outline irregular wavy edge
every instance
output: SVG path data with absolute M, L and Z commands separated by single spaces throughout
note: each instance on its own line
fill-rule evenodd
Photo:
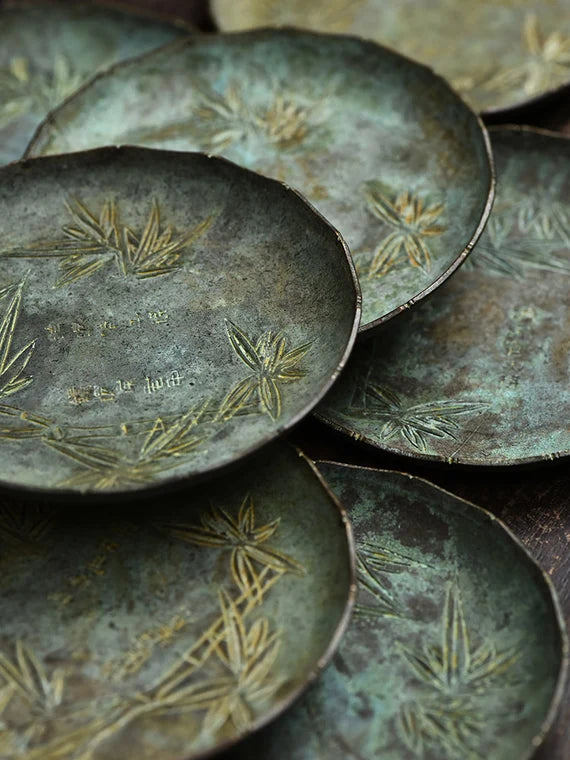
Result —
M 492 526 L 502 530 L 508 539 L 514 544 L 541 581 L 546 592 L 546 598 L 550 602 L 560 641 L 560 665 L 556 682 L 547 712 L 538 732 L 531 740 L 526 753 L 511 760 L 530 760 L 547 737 L 559 713 L 568 679 L 570 666 L 570 646 L 569 633 L 559 597 L 553 582 L 549 576 L 522 541 L 504 522 L 490 511 L 433 483 L 425 478 L 402 471 L 356 465 L 330 460 L 317 459 L 314 463 L 317 468 L 321 465 L 330 465 L 347 470 L 354 470 L 393 475 L 412 481 L 417 481 L 475 510 L 478 515 Z
M 262 40 L 273 37 L 284 37 L 292 39 L 328 39 L 341 43 L 346 39 L 373 50 L 375 54 L 387 55 L 404 62 L 410 67 L 422 70 L 430 78 L 449 93 L 469 115 L 477 126 L 482 141 L 480 146 L 473 145 L 474 149 L 481 150 L 484 165 L 488 172 L 488 183 L 481 214 L 468 242 L 446 269 L 427 286 L 403 303 L 368 323 L 360 324 L 359 335 L 367 335 L 373 330 L 432 294 L 441 285 L 461 266 L 479 239 L 487 223 L 494 202 L 496 182 L 493 155 L 487 130 L 481 118 L 453 88 L 443 77 L 436 73 L 431 68 L 408 57 L 389 47 L 355 35 L 344 35 L 323 33 L 286 26 L 276 28 L 264 27 L 247 31 L 210 34 L 192 34 L 185 38 L 168 43 L 155 50 L 113 65 L 91 79 L 46 116 L 36 129 L 27 147 L 23 157 L 30 158 L 41 139 L 43 131 L 56 123 L 60 112 L 78 96 L 83 94 L 87 87 L 105 76 L 114 74 L 127 64 L 145 61 L 155 54 L 175 52 L 178 46 L 210 44 L 226 39 L 240 38 Z

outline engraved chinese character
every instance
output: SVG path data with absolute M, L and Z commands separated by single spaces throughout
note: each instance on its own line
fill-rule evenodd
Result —
M 140 326 L 141 322 L 141 315 L 137 312 L 134 318 L 129 319 L 129 326 Z
M 167 387 L 176 387 L 180 386 L 183 376 L 178 370 L 173 370 L 170 374 L 166 381 Z
M 108 402 L 116 400 L 116 395 L 113 391 L 103 387 L 99 386 L 94 386 L 94 396 L 102 402 Z
M 154 393 L 164 388 L 164 378 L 160 377 L 153 379 L 146 375 L 145 380 L 146 384 L 145 391 L 150 394 Z
M 72 387 L 67 389 L 68 400 L 73 404 L 78 406 L 93 400 L 94 396 L 94 390 L 93 386 L 82 386 L 78 387 Z
M 118 328 L 118 325 L 112 323 L 108 320 L 104 320 L 103 322 L 98 325 L 100 332 L 101 336 L 106 336 L 110 330 L 114 330 Z
M 149 319 L 155 324 L 162 324 L 167 322 L 169 318 L 169 314 L 165 311 L 160 310 L 156 311 L 149 311 L 148 314 Z
M 128 392 L 132 392 L 135 388 L 135 384 L 133 380 L 124 380 L 118 379 L 116 385 L 117 390 L 119 393 Z
M 86 323 L 82 320 L 77 320 L 72 323 L 71 328 L 74 334 L 79 337 L 86 337 L 91 335 L 91 330 Z
M 55 341 L 59 340 L 63 338 L 62 329 L 62 324 L 51 324 L 44 328 L 48 333 L 48 337 L 50 341 Z

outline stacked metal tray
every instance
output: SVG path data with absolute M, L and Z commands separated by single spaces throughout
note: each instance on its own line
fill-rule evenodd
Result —
M 435 468 L 469 467 L 474 472 L 533 464 L 543 469 L 570 454 L 570 195 L 570 145 L 564 136 L 508 123 L 511 109 L 570 83 L 570 6 L 440 2 L 430 9 L 428 27 L 423 4 L 338 3 L 212 2 L 218 34 L 203 34 L 141 2 L 137 11 L 104 3 L 11 2 L 0 3 L 0 554 L 3 622 L 0 626 L 0 757 L 4 760 L 192 760 L 215 756 L 272 760 L 443 760 L 531 758 L 552 724 L 564 692 L 569 653 L 563 614 L 548 573 L 495 515 L 428 482 Z M 317 424 L 322 450 L 337 445 L 338 461 L 318 461 L 305 428 Z M 350 439 L 362 442 L 362 463 L 349 464 Z M 428 481 L 401 471 L 424 460 Z M 478 109 L 507 123 L 487 131 Z M 461 34 L 449 33 L 463 12 Z

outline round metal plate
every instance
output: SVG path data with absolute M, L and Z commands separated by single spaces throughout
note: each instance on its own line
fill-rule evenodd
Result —
M 526 760 L 533 755 L 552 722 L 563 692 L 568 652 L 561 614 L 551 583 L 522 546 L 493 515 L 421 480 L 399 473 L 319 463 L 319 469 L 346 506 L 354 527 L 360 588 L 352 622 L 335 658 L 318 683 L 290 713 L 227 756 L 232 760 L 262 757 L 266 760 L 377 760 L 462 760 L 488 757 L 494 760 Z
M 374 327 L 434 290 L 461 262 L 480 233 L 491 205 L 492 175 L 487 137 L 478 119 L 441 79 L 425 68 L 377 45 L 356 39 L 290 31 L 269 32 L 189 38 L 135 62 L 116 67 L 59 109 L 42 127 L 29 148 L 28 155 L 65 152 L 107 144 L 129 143 L 181 150 L 194 149 L 220 153 L 242 165 L 284 180 L 301 191 L 347 238 L 360 277 L 363 294 L 362 331 Z
M 87 80 L 103 68 L 122 60 L 147 52 L 181 35 L 183 31 L 171 25 L 92 5 L 72 5 L 68 2 L 33 2 L 4 3 L 0 9 L 0 164 L 19 159 L 38 125 L 51 109 L 59 105 Z
M 488 228 L 463 268 L 433 299 L 376 336 L 358 346 L 342 379 L 318 411 L 320 417 L 335 427 L 374 446 L 410 456 L 479 465 L 506 465 L 564 456 L 570 454 L 570 341 L 570 140 L 529 130 L 502 129 L 491 132 L 499 180 L 497 198 Z
M 115 512 L 92 508 L 81 511 L 30 504 L 0 504 L 0 596 L 3 612 L 0 634 L 1 757 L 5 760 L 191 760 L 207 756 L 261 726 L 287 708 L 328 662 L 345 628 L 354 593 L 353 547 L 346 517 L 312 466 L 294 450 L 285 446 L 256 460 L 253 468 L 218 484 L 190 491 L 157 506 L 154 500 Z
M 447 78 L 475 109 L 490 112 L 521 105 L 570 83 L 570 2 L 566 0 L 433 0 L 428 4 L 420 0 L 402 0 L 389 4 L 381 0 L 317 0 L 308 4 L 302 0 L 286 2 L 274 0 L 210 0 L 219 27 L 227 31 L 286 24 L 300 26 L 320 31 L 358 34 L 389 46 L 430 66 Z
M 319 401 L 342 368 L 355 337 L 359 318 L 359 292 L 349 254 L 338 234 L 295 193 L 282 185 L 219 159 L 133 148 L 109 149 L 13 164 L 0 170 L 0 218 L 3 222 L 0 255 L 0 443 L 3 485 L 71 492 L 124 492 L 196 477 L 236 461 L 291 427 Z

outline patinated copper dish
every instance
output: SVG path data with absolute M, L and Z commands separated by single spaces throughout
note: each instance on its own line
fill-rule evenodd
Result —
M 499 181 L 496 202 L 487 229 L 465 265 L 436 297 L 356 349 L 340 382 L 317 412 L 329 424 L 374 446 L 409 456 L 479 465 L 508 465 L 570 455 L 570 339 L 570 139 L 527 129 L 507 128 L 491 132 Z
M 233 760 L 261 757 L 265 760 L 377 760 L 462 760 L 488 757 L 494 760 L 529 760 L 553 721 L 563 690 L 569 652 L 562 618 L 551 582 L 521 545 L 493 515 L 422 480 L 400 473 L 321 463 L 319 469 L 348 510 L 355 532 L 359 588 L 353 619 L 333 662 L 310 692 L 287 715 L 227 756 Z
M 38 132 L 27 152 L 29 156 L 78 150 L 106 144 L 129 143 L 180 150 L 198 150 L 220 153 L 240 164 L 278 178 L 300 190 L 346 237 L 358 270 L 363 291 L 362 331 L 371 329 L 433 291 L 462 262 L 481 233 L 490 208 L 493 185 L 488 139 L 478 119 L 445 83 L 431 71 L 395 53 L 359 39 L 312 34 L 288 30 L 189 38 L 137 61 L 115 67 L 57 110 Z
M 38 2 L 13 2 L 7 1 L 0 6 L 0 164 L 20 158 L 36 128 L 49 111 L 59 105 L 97 72 L 114 63 L 150 51 L 182 35 L 183 29 L 172 25 L 92 4 L 71 4 L 61 0 Z
M 153 499 L 115 512 L 89 507 L 84 510 L 9 503 L 0 504 L 0 595 L 3 613 L 0 629 L 1 758 L 10 760 L 196 760 L 230 744 L 277 716 L 311 683 L 332 656 L 346 625 L 354 594 L 354 559 L 350 529 L 344 513 L 311 464 L 294 450 L 283 446 L 253 461 L 251 469 L 207 487 L 188 491 L 157 506 Z
M 219 27 L 228 31 L 287 24 L 328 32 L 355 33 L 387 45 L 432 67 L 447 78 L 458 91 L 478 110 L 494 112 L 522 105 L 570 84 L 570 2 L 566 0 L 461 0 L 401 0 L 389 4 L 381 0 L 312 0 L 310 4 L 300 0 L 238 0 L 210 0 Z
M 18 163 L 0 169 L 0 445 L 3 485 L 57 492 L 127 492 L 203 476 L 235 462 L 290 428 L 320 400 L 343 367 L 355 337 L 360 313 L 358 285 L 347 249 L 337 232 L 289 188 L 217 158 L 133 148 L 111 149 Z

